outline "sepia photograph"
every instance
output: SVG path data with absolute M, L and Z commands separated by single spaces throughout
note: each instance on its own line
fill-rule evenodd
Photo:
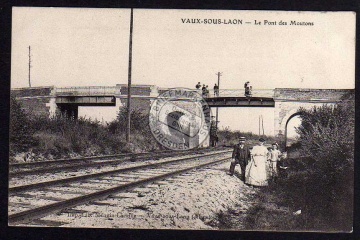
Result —
M 11 32 L 11 60 L 8 191 L 8 226 L 26 227 L 188 230 L 352 233 L 354 223 L 355 73 L 356 13 L 349 11 L 325 12 L 307 11 L 223 10 L 109 8 L 12 7 Z

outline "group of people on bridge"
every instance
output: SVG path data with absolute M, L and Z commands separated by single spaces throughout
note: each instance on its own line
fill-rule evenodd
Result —
M 208 85 L 203 84 L 202 87 L 201 88 L 201 83 L 199 81 L 197 85 L 196 83 L 196 88 L 199 92 L 200 91 L 200 87 L 201 89 L 202 97 L 205 98 L 206 98 L 210 97 L 210 93 L 208 87 Z M 214 93 L 214 97 L 218 97 L 219 95 L 219 87 L 216 83 L 213 88 Z
M 203 84 L 202 87 L 200 82 L 198 82 L 195 87 L 199 92 L 201 88 L 201 93 L 203 98 L 208 98 L 210 97 L 210 93 L 208 87 L 208 85 Z M 251 97 L 252 93 L 252 87 L 249 81 L 247 81 L 244 85 L 245 92 L 245 96 L 247 97 Z M 215 97 L 219 97 L 219 85 L 218 85 L 215 83 L 213 88 L 214 96 Z
M 234 146 L 230 168 L 230 170 L 228 174 L 232 176 L 234 173 L 235 167 L 238 163 L 241 168 L 241 180 L 245 182 L 246 184 L 254 186 L 267 186 L 270 181 L 276 181 L 278 174 L 278 163 L 285 155 L 280 152 L 278 145 L 275 141 L 270 149 L 264 146 L 266 140 L 262 138 L 259 139 L 259 144 L 255 146 L 251 149 L 245 144 L 246 140 L 245 137 L 240 137 L 239 143 Z

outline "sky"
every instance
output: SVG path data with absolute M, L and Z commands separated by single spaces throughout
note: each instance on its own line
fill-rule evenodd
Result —
M 296 12 L 272 11 L 164 10 L 134 9 L 132 84 L 154 84 L 160 87 L 181 87 L 192 88 L 199 81 L 212 87 L 217 81 L 216 72 L 222 72 L 220 89 L 242 88 L 245 81 L 250 81 L 255 89 L 288 88 L 355 88 L 355 13 L 347 12 Z M 113 86 L 127 83 L 128 67 L 130 9 L 51 8 L 14 7 L 12 25 L 12 45 L 11 88 L 28 87 L 28 47 L 31 46 L 31 85 L 64 87 L 77 86 Z M 264 116 L 265 131 L 271 134 L 273 130 L 273 109 L 245 108 L 221 108 L 220 113 L 220 126 L 247 131 L 256 131 L 259 114 Z M 111 120 L 117 113 L 113 108 L 88 108 L 80 108 L 80 115 L 89 116 Z M 242 20 L 244 24 L 213 24 L 183 23 L 187 19 L 201 19 Z M 313 22 L 312 26 L 289 25 L 290 21 Z M 269 22 L 276 22 L 276 25 L 264 25 L 265 20 Z M 287 22 L 288 26 L 280 25 L 280 21 Z M 255 20 L 262 25 L 254 25 Z

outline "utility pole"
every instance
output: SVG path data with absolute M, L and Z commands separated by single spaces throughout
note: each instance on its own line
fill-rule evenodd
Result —
M 223 74 L 220 72 L 217 73 L 218 79 L 218 88 L 220 85 L 220 76 Z M 220 89 L 220 88 L 219 87 L 219 89 Z
M 259 117 L 258 125 L 259 129 L 259 135 L 258 133 L 259 137 L 260 139 L 261 134 L 260 136 L 261 132 L 260 134 L 260 114 Z
M 127 124 L 126 141 L 129 142 L 130 142 L 130 137 L 131 111 L 131 79 L 132 61 L 132 43 L 133 25 L 133 8 L 131 8 L 130 25 L 130 30 L 129 49 L 129 56 L 128 75 L 128 87 L 127 106 Z
M 263 138 L 264 136 L 265 138 L 264 130 L 263 119 L 263 115 L 261 115 L 262 127 Z
M 218 76 L 218 91 L 220 91 L 220 77 L 222 74 L 223 73 L 219 72 L 215 74 Z M 218 128 L 218 114 L 219 116 L 218 111 L 218 107 L 216 107 L 216 131 Z
M 29 71 L 28 75 L 29 87 L 31 87 L 31 71 L 30 73 L 31 65 L 31 48 L 29 45 L 29 66 L 27 67 L 29 67 L 28 71 Z

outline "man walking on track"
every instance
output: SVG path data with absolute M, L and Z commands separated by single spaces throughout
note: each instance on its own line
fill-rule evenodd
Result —
M 234 173 L 235 168 L 236 164 L 240 164 L 241 170 L 241 180 L 244 181 L 245 179 L 245 172 L 246 166 L 250 159 L 250 151 L 248 147 L 249 146 L 245 146 L 245 137 L 240 137 L 239 139 L 239 143 L 234 146 L 234 148 L 232 156 L 233 160 L 232 159 L 230 167 L 230 171 L 228 174 L 232 176 Z

